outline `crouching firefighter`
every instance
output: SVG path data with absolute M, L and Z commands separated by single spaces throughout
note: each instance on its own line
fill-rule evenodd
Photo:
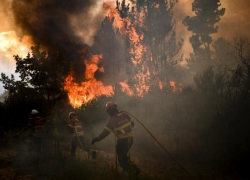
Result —
M 96 158 L 96 151 L 92 150 L 88 147 L 86 146 L 84 138 L 84 134 L 82 126 L 82 124 L 76 117 L 76 113 L 74 112 L 70 112 L 68 117 L 69 117 L 70 120 L 68 126 L 67 124 L 70 133 L 74 135 L 73 136 L 71 143 L 71 154 L 74 158 L 76 155 L 76 150 L 78 146 L 83 150 L 91 154 L 93 160 L 94 159 Z
M 48 119 L 47 118 L 43 118 L 38 115 L 38 111 L 35 109 L 34 108 L 31 112 L 31 116 L 28 125 L 28 129 L 31 129 L 32 133 L 31 134 L 31 139 L 35 150 L 39 155 L 41 152 L 41 147 L 42 141 L 44 137 L 45 133 L 45 125 L 48 121 Z
M 102 133 L 98 136 L 94 138 L 93 137 L 92 144 L 93 144 L 100 141 L 106 137 L 111 133 L 109 132 L 113 132 L 116 138 L 116 150 L 120 166 L 122 167 L 124 171 L 128 172 L 131 167 L 135 175 L 137 175 L 141 172 L 139 168 L 134 164 L 131 162 L 128 156 L 128 153 L 133 143 L 133 138 L 131 132 L 134 125 L 134 123 L 129 116 L 121 111 L 120 113 L 117 109 L 117 105 L 113 102 L 108 102 L 106 105 L 106 110 L 110 117 L 105 128 L 103 129 Z

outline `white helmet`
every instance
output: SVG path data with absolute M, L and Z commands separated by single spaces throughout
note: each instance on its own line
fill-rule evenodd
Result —
M 39 114 L 37 113 L 39 112 L 35 109 L 34 108 L 31 112 L 31 115 Z

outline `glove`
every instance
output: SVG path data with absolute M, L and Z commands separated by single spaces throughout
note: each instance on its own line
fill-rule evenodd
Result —
M 92 145 L 95 143 L 100 141 L 100 138 L 98 137 L 96 137 L 92 139 Z

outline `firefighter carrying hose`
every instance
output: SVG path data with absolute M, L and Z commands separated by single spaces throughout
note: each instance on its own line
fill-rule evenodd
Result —
M 110 117 L 105 128 L 103 129 L 102 133 L 98 136 L 94 138 L 93 137 L 92 144 L 93 144 L 100 141 L 106 137 L 111 133 L 109 132 L 113 132 L 117 140 L 116 150 L 120 166 L 122 167 L 124 171 L 129 172 L 130 165 L 133 170 L 134 174 L 137 175 L 141 172 L 139 168 L 129 160 L 128 153 L 133 143 L 133 138 L 131 132 L 134 125 L 134 123 L 127 114 L 123 113 L 121 110 L 120 113 L 117 109 L 117 105 L 113 102 L 108 102 L 106 105 L 106 110 Z
M 68 117 L 69 117 L 70 120 L 68 126 L 67 124 L 70 133 L 74 135 L 73 136 L 71 144 L 71 154 L 73 157 L 76 156 L 76 149 L 78 145 L 82 150 L 83 150 L 89 153 L 91 153 L 92 157 L 92 159 L 95 159 L 96 157 L 96 151 L 92 150 L 88 147 L 86 146 L 84 138 L 84 134 L 82 126 L 82 124 L 76 117 L 76 113 L 74 112 L 70 112 Z
M 43 118 L 38 115 L 38 111 L 35 109 L 34 108 L 31 112 L 31 116 L 28 125 L 28 129 L 31 129 L 32 131 L 31 138 L 34 145 L 34 147 L 37 152 L 37 153 L 41 153 L 41 147 L 42 141 L 44 137 L 45 133 L 45 125 L 48 121 L 48 119 L 47 118 Z

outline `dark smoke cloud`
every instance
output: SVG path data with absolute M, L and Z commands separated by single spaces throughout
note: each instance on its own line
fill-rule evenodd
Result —
M 39 44 L 43 47 L 47 49 L 57 50 L 62 53 L 62 57 L 67 59 L 69 62 L 73 62 L 73 67 L 76 74 L 84 74 L 84 64 L 78 52 L 82 49 L 87 47 L 87 45 L 83 43 L 82 39 L 77 36 L 72 26 L 70 19 L 75 16 L 79 14 L 85 14 L 86 11 L 86 16 L 82 18 L 82 24 L 88 17 L 88 9 L 96 3 L 92 0 L 33 0 L 13 0 L 12 5 L 13 12 L 16 26 L 20 28 L 20 32 L 25 35 L 31 35 L 35 44 Z

